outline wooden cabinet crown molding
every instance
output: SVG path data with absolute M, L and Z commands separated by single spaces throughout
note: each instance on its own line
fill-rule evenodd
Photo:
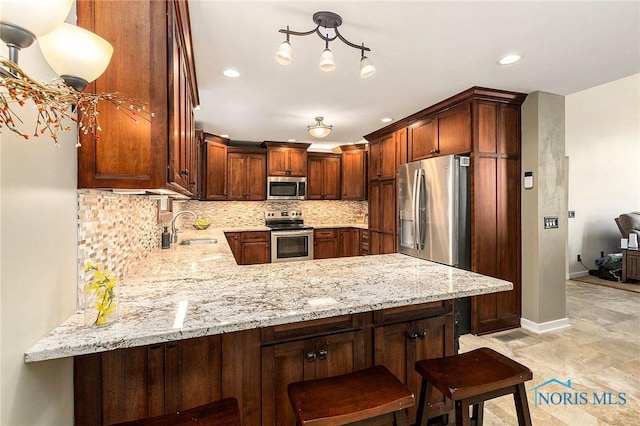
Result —
M 521 105 L 528 94 L 474 86 L 469 89 L 404 118 L 364 136 L 366 140 L 371 141 L 411 125 L 415 122 L 425 119 L 434 114 L 443 112 L 462 103 L 470 101 L 488 101 L 507 104 Z
M 268 141 L 264 141 L 262 145 L 263 146 L 267 148 L 273 148 L 277 147 L 284 148 L 298 148 L 307 149 L 312 145 L 309 143 L 287 142 L 269 141 Z

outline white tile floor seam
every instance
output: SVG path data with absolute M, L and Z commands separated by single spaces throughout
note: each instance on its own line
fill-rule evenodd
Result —
M 626 425 L 639 424 L 640 414 L 640 293 L 633 292 L 574 281 L 567 281 L 567 315 L 572 326 L 564 330 L 539 335 L 522 329 L 516 329 L 484 336 L 465 335 L 460 338 L 460 351 L 465 352 L 483 346 L 490 347 L 529 367 L 533 372 L 533 379 L 525 384 L 533 424 L 545 426 L 560 425 L 578 426 L 593 425 Z M 512 396 L 504 396 L 485 403 L 484 425 L 490 426 L 517 425 L 517 420 Z M 569 379 L 571 388 L 554 383 L 543 385 L 552 378 L 566 384 Z M 534 387 L 539 386 L 540 396 L 536 407 Z

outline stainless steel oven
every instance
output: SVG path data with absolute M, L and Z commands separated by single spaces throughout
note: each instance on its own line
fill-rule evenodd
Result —
M 268 211 L 264 213 L 266 225 L 271 229 L 271 263 L 304 260 L 312 260 L 314 243 L 313 238 L 313 228 L 304 225 L 301 211 Z
M 272 263 L 313 259 L 313 229 L 307 229 L 305 230 L 282 230 L 278 231 L 274 230 L 271 231 L 271 259 Z

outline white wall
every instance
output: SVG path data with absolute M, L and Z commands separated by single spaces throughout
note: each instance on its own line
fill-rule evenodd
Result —
M 61 147 L 56 148 L 51 138 L 45 135 L 27 141 L 4 128 L 0 128 L 0 318 L 0 370 L 1 374 L 0 399 L 0 426 L 41 425 L 73 425 L 72 360 L 48 361 L 26 365 L 23 360 L 23 353 L 34 343 L 69 317 L 75 309 L 77 243 L 76 132 L 74 125 L 72 130 L 61 134 L 59 140 Z M 20 66 L 33 76 L 45 80 L 55 76 L 34 45 L 20 53 Z M 15 108 L 24 124 L 20 126 L 31 132 L 35 129 L 36 111 L 27 106 Z
M 613 219 L 622 213 L 640 209 L 640 74 L 628 77 L 570 95 L 566 97 L 566 153 L 569 158 L 569 209 L 576 212 L 576 219 L 569 219 L 568 258 L 567 271 L 570 277 L 584 274 L 587 270 L 576 261 L 577 254 L 581 254 L 583 262 L 590 268 L 595 268 L 594 259 L 600 256 L 600 252 L 611 253 L 616 252 L 620 242 L 621 235 Z

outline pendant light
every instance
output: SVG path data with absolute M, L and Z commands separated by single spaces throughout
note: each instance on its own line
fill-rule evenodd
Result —
M 328 40 L 326 46 L 323 52 L 322 52 L 319 64 L 319 69 L 324 72 L 329 72 L 334 71 L 336 66 L 334 57 L 331 51 L 328 46 Z

